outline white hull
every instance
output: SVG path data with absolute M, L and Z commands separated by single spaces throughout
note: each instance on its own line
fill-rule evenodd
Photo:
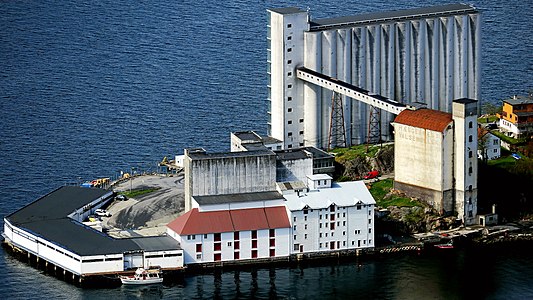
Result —
M 121 280 L 122 284 L 127 285 L 141 285 L 154 284 L 161 283 L 163 282 L 163 278 L 157 278 L 143 279 L 125 278 L 121 278 Z

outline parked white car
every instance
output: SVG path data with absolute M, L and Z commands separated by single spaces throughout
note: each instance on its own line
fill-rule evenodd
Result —
M 103 209 L 96 209 L 95 212 L 96 215 L 100 217 L 109 217 L 112 215 L 109 212 Z

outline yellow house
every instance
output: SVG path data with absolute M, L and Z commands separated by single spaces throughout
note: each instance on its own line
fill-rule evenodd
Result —
M 522 96 L 512 96 L 514 97 L 503 101 L 502 113 L 498 115 L 499 119 L 499 127 L 505 134 L 516 138 L 533 133 L 533 94 L 526 97 Z

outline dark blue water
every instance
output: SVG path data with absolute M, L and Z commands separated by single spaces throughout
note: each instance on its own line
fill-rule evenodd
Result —
M 215 151 L 229 150 L 229 131 L 252 129 L 264 133 L 266 126 L 266 8 L 288 6 L 310 7 L 314 18 L 441 4 L 441 1 L 306 1 L 145 1 L 4 1 L 0 5 L 0 215 L 4 216 L 63 184 L 104 176 L 109 177 L 134 167 L 143 170 L 153 169 L 164 156 L 172 156 L 191 146 L 202 146 Z M 406 257 L 365 262 L 362 269 L 354 265 L 248 271 L 189 277 L 173 286 L 141 289 L 83 290 L 40 273 L 0 251 L 0 294 L 15 298 L 92 298 L 96 297 L 135 298 L 139 297 L 170 298 L 236 297 L 331 298 L 361 297 L 368 298 L 465 298 L 472 289 L 478 289 L 480 298 L 533 298 L 533 260 L 527 252 L 486 254 L 486 266 L 477 254 L 461 253 L 449 257 L 443 262 L 441 257 Z M 533 14 L 530 1 L 472 1 L 483 13 L 483 67 L 482 100 L 494 103 L 513 94 L 523 94 L 533 87 L 533 54 L 531 50 Z

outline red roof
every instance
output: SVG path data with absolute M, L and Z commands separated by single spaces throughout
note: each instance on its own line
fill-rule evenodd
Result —
M 435 110 L 429 109 L 423 109 L 413 110 L 405 109 L 395 118 L 394 122 L 397 123 L 411 126 L 430 130 L 434 131 L 443 132 L 446 128 L 452 121 L 452 114 Z
M 290 224 L 285 207 L 275 207 L 244 209 L 215 211 L 199 212 L 197 208 L 191 210 L 168 224 L 167 226 L 175 232 L 181 235 L 194 234 L 202 234 L 228 232 L 265 229 L 289 228 Z

